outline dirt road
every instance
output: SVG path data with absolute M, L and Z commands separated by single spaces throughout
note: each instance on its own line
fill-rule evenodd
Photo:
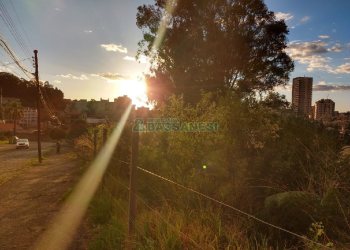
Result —
M 41 234 L 47 227 L 50 221 L 59 209 L 63 201 L 75 184 L 81 171 L 75 155 L 67 148 L 63 147 L 61 154 L 57 155 L 54 152 L 54 144 L 43 143 L 44 161 L 42 165 L 38 165 L 35 159 L 36 155 L 36 148 L 33 147 L 29 150 L 15 150 L 12 145 L 0 145 L 0 250 L 15 249 L 30 249 L 33 244 Z

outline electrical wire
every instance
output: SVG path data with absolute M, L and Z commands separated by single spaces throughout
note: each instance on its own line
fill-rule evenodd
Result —
M 19 61 L 17 57 L 15 54 L 11 49 L 7 43 L 4 39 L 4 38 L 0 36 L 0 45 L 7 54 L 15 63 L 28 78 L 30 80 L 32 80 L 33 76 L 33 73 L 31 72 L 23 65 L 22 64 L 20 60 Z
M 2 0 L 0 0 L 0 5 L 1 17 L 6 25 L 7 25 L 10 32 L 19 46 L 26 56 L 28 56 L 30 55 L 30 51 L 23 38 L 20 33 L 19 33 L 13 20 L 11 16 L 7 10 L 5 5 Z

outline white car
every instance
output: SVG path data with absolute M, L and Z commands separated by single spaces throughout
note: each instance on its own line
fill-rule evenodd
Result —
M 23 148 L 29 149 L 29 140 L 27 139 L 18 139 L 16 143 L 16 149 Z

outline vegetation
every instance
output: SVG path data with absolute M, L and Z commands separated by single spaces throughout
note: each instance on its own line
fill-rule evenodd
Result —
M 4 104 L 4 108 L 3 112 L 8 119 L 12 121 L 13 125 L 13 136 L 16 136 L 17 125 L 18 121 L 22 116 L 23 114 L 22 110 L 23 110 L 21 103 L 14 101 L 10 102 L 8 102 L 5 106 Z
M 172 93 L 183 94 L 186 102 L 196 102 L 200 97 L 200 88 L 207 91 L 220 90 L 235 90 L 244 95 L 257 91 L 267 91 L 278 85 L 284 85 L 289 78 L 289 74 L 294 68 L 293 63 L 285 51 L 288 31 L 287 27 L 283 20 L 277 20 L 273 12 L 269 11 L 262 0 L 234 0 L 188 1 L 172 1 L 156 0 L 154 5 L 143 5 L 138 8 L 137 19 L 137 25 L 144 33 L 143 39 L 140 43 L 139 53 L 150 57 L 153 62 L 149 84 L 150 97 L 158 101 L 163 100 Z
M 140 249 L 321 249 L 325 246 L 346 249 L 350 246 L 349 230 L 350 206 L 350 157 L 341 151 L 343 146 L 334 130 L 328 130 L 320 124 L 294 115 L 284 97 L 272 91 L 273 87 L 285 83 L 294 65 L 285 53 L 287 28 L 283 21 L 278 21 L 261 0 L 245 1 L 178 1 L 175 7 L 173 1 L 156 0 L 154 5 L 145 5 L 138 7 L 137 24 L 144 32 L 144 38 L 140 43 L 140 52 L 152 57 L 153 62 L 149 79 L 150 97 L 158 102 L 148 116 L 187 122 L 210 122 L 218 124 L 218 130 L 203 132 L 169 131 L 141 133 L 138 166 L 230 205 L 231 208 L 138 170 L 136 234 L 132 241 Z M 99 191 L 90 209 L 90 218 L 96 229 L 96 236 L 90 243 L 90 249 L 124 249 L 127 239 L 127 211 L 130 152 L 132 126 L 131 122 L 126 127 L 116 149 Z M 85 133 L 86 138 L 91 142 L 91 133 Z M 158 34 L 162 29 L 166 30 L 166 34 Z
M 205 93 L 196 105 L 186 104 L 182 97 L 171 97 L 168 102 L 155 109 L 150 115 L 165 118 L 174 118 L 184 121 L 211 121 L 219 123 L 219 130 L 215 132 L 193 132 L 190 137 L 188 132 L 171 132 L 141 133 L 140 144 L 139 166 L 213 197 L 275 225 L 306 237 L 323 245 L 345 248 L 350 242 L 348 235 L 350 212 L 349 180 L 350 170 L 349 157 L 340 155 L 342 146 L 339 142 L 336 134 L 315 123 L 294 116 L 290 110 L 285 107 L 283 99 L 275 98 L 273 104 L 270 96 L 260 101 L 250 97 L 242 100 L 237 94 L 228 94 L 220 97 L 213 93 Z M 284 249 L 301 246 L 307 249 L 318 249 L 319 246 L 246 217 L 220 205 L 139 171 L 138 176 L 138 192 L 137 237 L 135 241 L 139 249 L 270 249 Z M 94 222 L 99 225 L 96 237 L 91 243 L 91 249 L 122 249 L 127 231 L 128 165 L 130 154 L 131 124 L 126 129 L 112 159 L 101 188 L 93 204 L 90 212 Z
M 16 98 L 20 99 L 22 105 L 26 107 L 36 107 L 36 86 L 31 83 L 31 82 L 24 79 L 21 79 L 10 73 L 4 72 L 0 72 L 0 88 L 2 88 L 2 93 L 4 97 Z M 56 88 L 51 87 L 48 82 L 42 83 L 42 91 L 46 98 L 50 100 L 50 102 L 55 109 L 60 111 L 64 110 L 65 106 L 63 99 L 64 97 L 62 91 Z

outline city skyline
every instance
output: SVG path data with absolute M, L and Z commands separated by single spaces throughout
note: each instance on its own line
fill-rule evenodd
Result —
M 107 0 L 102 4 L 97 4 L 93 1 L 68 1 L 64 0 L 31 2 L 19 0 L 8 6 L 12 16 L 18 16 L 14 20 L 18 27 L 25 31 L 26 39 L 31 49 L 38 48 L 41 80 L 49 82 L 62 90 L 67 98 L 74 99 L 112 99 L 129 93 L 126 85 L 133 85 L 137 88 L 138 80 L 148 68 L 147 57 L 141 57 L 138 63 L 135 58 L 142 33 L 136 26 L 136 14 L 138 5 L 154 3 L 150 0 L 117 1 Z M 268 0 L 265 2 L 270 10 L 274 11 L 277 18 L 284 19 L 290 30 L 288 37 L 288 52 L 295 62 L 295 70 L 290 76 L 290 81 L 285 88 L 279 86 L 276 90 L 285 95 L 291 102 L 291 83 L 293 78 L 300 76 L 313 77 L 314 81 L 313 97 L 312 104 L 323 98 L 332 98 L 336 104 L 336 109 L 342 112 L 350 110 L 350 36 L 347 31 L 350 21 L 345 18 L 350 7 L 350 2 L 343 0 L 335 4 L 324 0 L 318 1 L 312 0 L 305 3 L 289 0 L 284 1 Z M 2 25 L 1 32 L 20 59 L 27 59 L 22 62 L 32 69 L 31 61 L 16 43 L 6 25 Z M 0 70 L 11 71 L 17 75 L 21 75 L 14 65 L 0 66 Z M 1 52 L 0 61 L 5 64 L 11 61 Z

